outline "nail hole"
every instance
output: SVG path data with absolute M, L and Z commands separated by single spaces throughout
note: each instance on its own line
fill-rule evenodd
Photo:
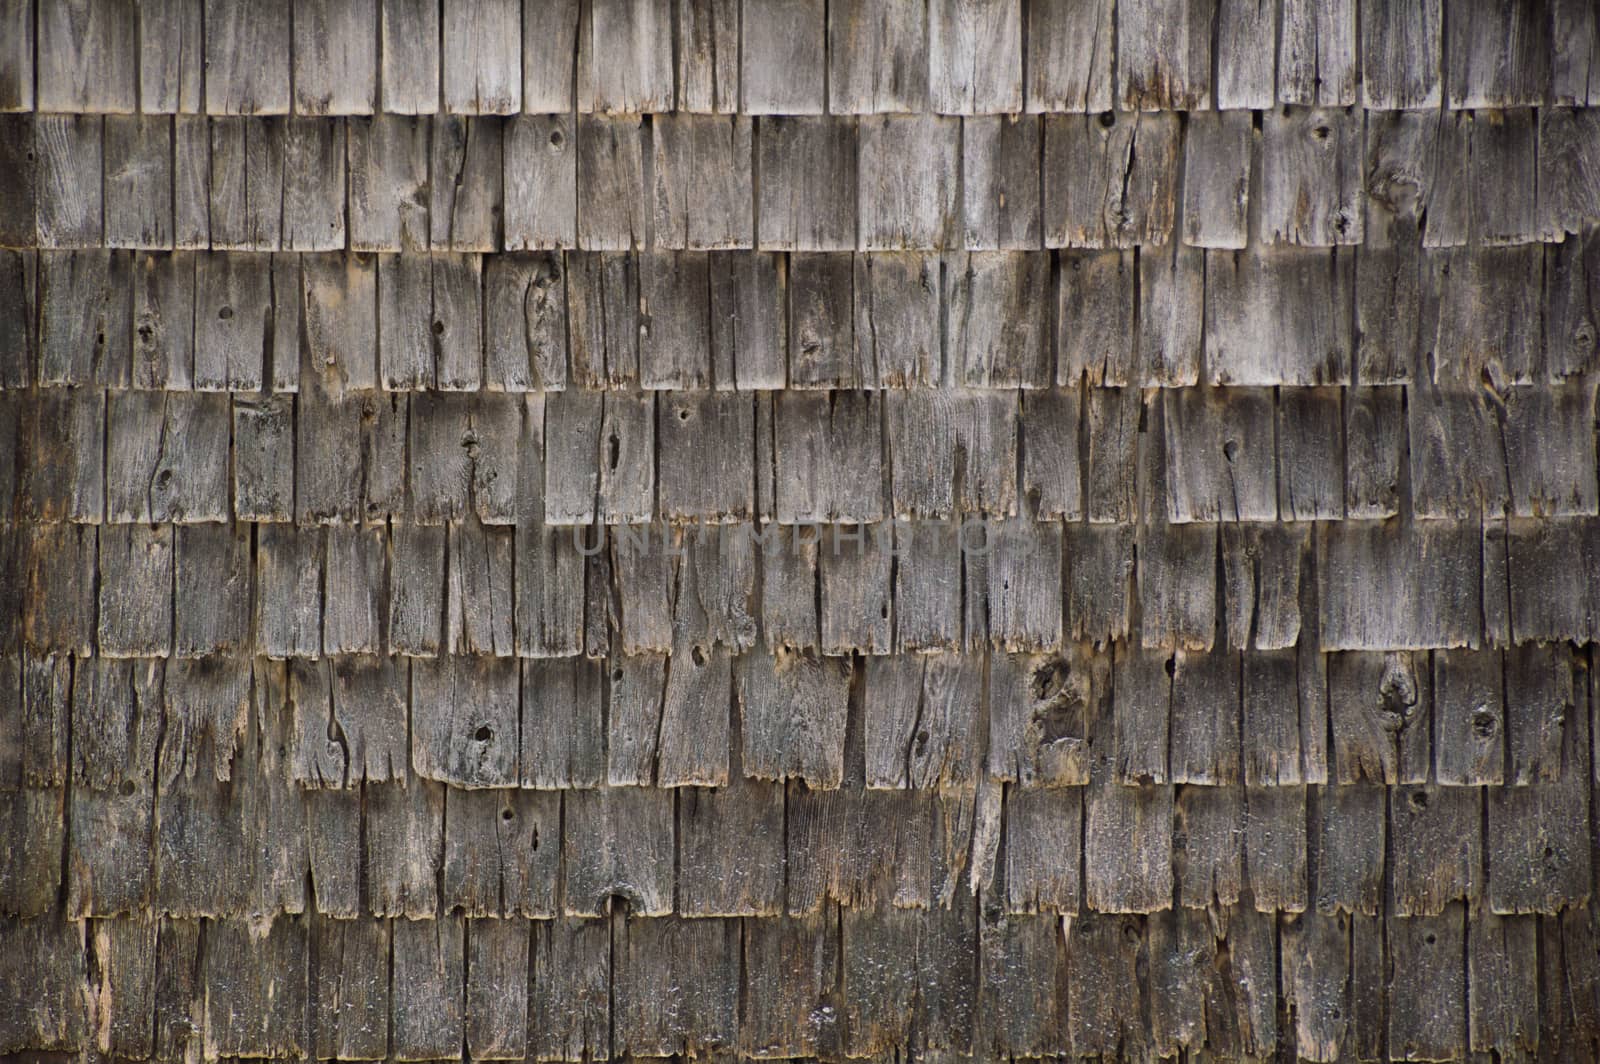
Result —
M 442 320 L 435 320 L 432 324 L 432 331 L 435 336 L 442 336 L 445 330 L 445 326 Z
M 1424 938 L 1425 943 L 1430 946 L 1436 944 L 1437 940 L 1437 935 L 1431 932 L 1426 934 Z
M 492 735 L 491 729 L 487 726 L 480 726 L 474 734 L 475 739 L 481 742 L 488 741 Z
M 501 819 L 508 822 L 513 819 L 513 813 L 510 809 L 502 810 Z
M 549 142 L 552 147 L 560 148 L 564 141 L 564 136 L 560 130 L 551 131 Z
M 231 319 L 233 317 L 234 313 L 231 307 L 228 306 L 224 306 L 219 309 L 218 314 L 219 319 L 226 321 Z
M 1099 122 L 1102 127 L 1108 129 L 1114 126 L 1116 122 L 1115 112 L 1107 110 L 1099 115 Z

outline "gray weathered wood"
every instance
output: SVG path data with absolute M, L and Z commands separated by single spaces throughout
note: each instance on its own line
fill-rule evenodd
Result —
M 628 920 L 617 926 L 614 982 L 615 998 L 613 1014 L 618 1050 L 665 1055 L 698 1047 L 714 1048 L 734 1042 L 737 1027 L 741 938 L 740 924 L 731 920 Z
M 464 1042 L 465 921 L 458 915 L 441 914 L 437 919 L 392 921 L 390 1049 L 398 1059 L 427 1059 L 459 1051 Z
M 540 6 L 534 18 L 524 11 L 522 47 L 522 109 L 529 114 L 567 112 L 573 108 L 574 72 L 579 49 L 580 0 L 553 0 Z
M 945 336 L 950 372 L 954 380 L 972 388 L 1040 388 L 1050 384 L 1049 304 L 1050 260 L 1045 253 L 975 252 L 950 255 L 945 262 Z
M 454 114 L 503 115 L 517 112 L 521 105 L 522 72 L 521 68 L 522 10 L 517 0 L 482 0 L 470 3 L 459 0 L 445 0 L 442 9 L 441 57 L 444 111 Z
M 1173 241 L 1168 249 L 1142 249 L 1138 258 L 1138 308 L 1136 338 L 1137 364 L 1130 367 L 1127 383 L 1161 387 L 1188 386 L 1198 382 L 1203 340 L 1203 314 L 1194 310 L 1204 304 L 1205 253 Z
M 1183 240 L 1191 246 L 1222 249 L 1242 249 L 1247 246 L 1251 180 L 1257 137 L 1248 113 L 1226 112 L 1197 112 L 1191 116 L 1185 139 L 1183 187 Z
M 268 0 L 205 0 L 205 111 L 212 115 L 281 115 L 290 112 L 292 7 Z
M 4 22 L 14 29 L 0 55 L 0 112 L 33 111 L 35 104 L 35 30 L 34 5 L 28 0 L 8 0 L 3 9 Z
M 198 657 L 213 653 L 226 653 L 246 649 L 249 644 L 249 595 L 251 583 L 250 532 L 248 525 L 197 524 L 176 528 L 174 653 L 181 657 Z
M 1324 914 L 1339 911 L 1372 915 L 1382 911 L 1384 881 L 1384 846 L 1386 833 L 1385 788 L 1369 784 L 1314 788 L 1312 843 L 1316 871 L 1314 885 L 1316 909 Z
M 284 149 L 284 178 L 281 196 L 283 217 L 282 246 L 285 251 L 318 251 L 343 250 L 346 244 L 346 127 L 343 121 L 295 117 L 287 121 Z
M 1102 112 L 1112 107 L 1112 65 L 1114 49 L 1113 4 L 1105 2 L 1078 3 L 1049 0 L 1027 7 L 1026 110 L 1030 112 Z
M 554 915 L 559 862 L 560 797 L 556 794 L 522 790 L 452 791 L 445 812 L 441 900 L 448 910 L 459 908 L 470 917 L 494 916 L 505 918 L 506 925 L 527 928 L 517 917 L 549 918 Z
M 658 399 L 658 497 L 662 518 L 669 520 L 722 523 L 747 520 L 754 515 L 754 402 L 748 395 L 724 393 L 682 393 Z M 722 458 L 709 468 L 704 459 L 709 450 Z
M 1479 640 L 1482 620 L 1479 605 L 1480 547 L 1476 521 L 1469 527 L 1450 522 L 1400 523 L 1350 522 L 1320 526 L 1317 548 L 1323 649 L 1411 649 L 1473 645 Z
M 783 388 L 787 380 L 787 303 L 788 259 L 783 254 L 714 253 L 709 256 L 711 296 L 711 355 L 716 388 L 723 389 Z
M 777 490 L 777 520 L 783 524 L 815 522 L 871 522 L 881 519 L 884 511 L 880 438 L 881 424 L 880 401 L 873 393 L 818 393 L 788 392 L 776 398 L 774 416 L 775 441 L 779 459 Z
M 103 186 L 102 117 L 95 115 L 51 115 L 35 118 L 34 149 L 37 156 L 36 196 L 38 244 L 43 247 L 92 247 L 102 244 L 102 190 Z
M 814 658 L 781 647 L 774 651 L 755 650 L 741 657 L 737 679 L 743 739 L 742 760 L 745 773 L 755 779 L 802 779 L 818 789 L 838 788 L 843 778 L 845 728 L 850 674 L 845 662 Z
M 196 389 L 250 391 L 261 388 L 269 349 L 269 338 L 275 325 L 275 301 L 281 299 L 293 307 L 293 319 L 298 327 L 301 292 L 275 292 L 271 258 L 261 253 L 232 253 L 228 254 L 200 254 L 194 259 L 193 298 L 193 382 Z
M 588 1057 L 609 1058 L 611 1043 L 611 938 L 609 921 L 559 919 L 534 923 L 534 939 L 531 951 L 532 983 L 528 1020 L 530 1050 L 536 1058 L 582 1060 Z
M 690 0 L 678 6 L 676 59 L 677 109 L 684 112 L 729 114 L 739 111 L 740 66 L 739 49 L 741 0 Z
M 753 158 L 753 127 L 749 118 L 688 115 L 658 115 L 651 126 L 653 178 L 653 234 L 656 247 L 697 249 L 748 248 L 754 241 Z
M 565 387 L 567 378 L 567 311 L 563 261 L 557 254 L 525 256 L 515 255 L 493 256 L 486 261 L 483 276 L 484 330 L 486 357 L 484 384 L 488 390 L 509 392 L 559 390 Z
M 1215 103 L 1218 110 L 1270 110 L 1276 99 L 1276 80 L 1275 76 L 1276 48 L 1266 47 L 1267 42 L 1276 42 L 1278 35 L 1278 5 L 1266 0 L 1218 0 L 1216 8 L 1215 77 Z
M 671 912 L 674 886 L 674 802 L 670 791 L 639 788 L 601 788 L 568 792 L 563 802 L 564 909 L 569 916 L 600 916 L 610 912 L 615 900 L 621 900 L 636 916 L 661 916 Z
M 347 123 L 349 184 L 348 201 L 350 246 L 353 251 L 395 251 L 424 249 L 429 245 L 429 121 L 404 115 L 380 114 L 370 118 L 353 118 Z
M 438 909 L 446 792 L 445 785 L 414 778 L 404 783 L 396 782 L 368 787 L 365 792 L 364 841 L 370 911 L 377 916 L 404 916 L 430 925 Z
M 929 93 L 932 111 L 943 114 L 1015 113 L 1023 109 L 1023 10 L 1019 0 L 934 0 L 928 11 Z
M 578 112 L 645 113 L 670 110 L 674 101 L 672 13 L 646 0 L 601 0 L 583 7 L 579 23 L 576 79 Z M 543 10 L 529 23 L 538 23 L 542 33 L 547 14 Z
M 1044 120 L 1044 198 L 1045 246 L 1050 247 L 1093 248 L 1124 248 L 1142 244 L 1166 244 L 1172 236 L 1179 171 L 1179 127 L 1174 114 L 1132 115 L 1107 112 L 1103 115 L 1050 116 Z
M 925 109 L 928 99 L 927 23 L 924 4 L 901 0 L 883 5 L 844 2 L 827 6 L 828 111 L 835 114 L 915 113 Z
M 864 250 L 939 249 L 954 243 L 958 221 L 958 183 L 961 123 L 954 118 L 886 115 L 860 119 L 859 126 L 858 246 Z
M 1334 0 L 1324 3 L 1307 0 L 1287 0 L 1281 13 L 1278 53 L 1278 102 L 1285 105 L 1348 106 L 1355 103 L 1359 60 L 1357 50 L 1357 7 L 1353 0 Z
M 827 44 L 826 5 L 822 0 L 743 0 L 742 14 L 740 95 L 742 112 L 760 115 L 820 115 L 826 111 Z
M 1437 107 L 1441 101 L 1441 38 L 1444 6 L 1441 0 L 1425 0 L 1411 6 L 1365 5 L 1361 8 L 1361 45 L 1362 101 L 1366 107 L 1376 110 Z
M 762 249 L 803 251 L 848 250 L 856 246 L 858 167 L 857 129 L 853 121 L 797 116 L 777 116 L 762 120 L 757 136 L 757 171 L 761 176 L 757 191 L 758 242 Z
M 480 919 L 467 922 L 465 988 L 465 1046 L 476 1060 L 522 1059 L 526 1051 L 529 978 L 530 927 L 523 920 Z
M 568 311 L 567 341 L 571 383 L 584 388 L 602 388 L 633 384 L 637 381 L 639 334 L 639 258 L 633 254 L 570 253 L 566 258 Z
M 1353 112 L 1314 108 L 1287 107 L 1264 115 L 1259 223 L 1260 236 L 1266 243 L 1319 247 L 1362 243 L 1364 233 L 1364 213 L 1362 209 L 1361 153 L 1362 117 Z
M 1134 253 L 1130 251 L 1106 251 L 1102 252 L 1059 253 L 1058 297 L 1056 318 L 1057 338 L 1057 384 L 1074 385 L 1086 377 L 1088 384 L 1119 387 L 1130 383 L 1134 352 L 1136 294 Z
M 1213 61 L 1211 51 L 1212 28 L 1217 0 L 1182 0 L 1174 10 L 1154 0 L 1133 0 L 1119 5 L 1117 16 L 1117 100 L 1130 110 L 1205 110 L 1211 103 Z
M 702 252 L 642 252 L 639 257 L 639 384 L 646 390 L 679 389 L 692 392 L 706 389 L 711 384 L 709 272 L 708 257 Z
M 1553 39 L 1551 35 L 1552 26 L 1547 5 L 1498 7 L 1454 2 L 1447 4 L 1444 51 L 1447 104 L 1453 108 L 1493 108 L 1544 104 L 1549 86 Z
M 168 656 L 172 646 L 173 536 L 171 526 L 117 525 L 104 528 L 99 537 L 100 607 L 98 617 L 97 646 L 101 655 L 112 658 Z
M 1462 962 L 1465 949 L 1465 907 L 1453 904 L 1436 916 L 1391 919 L 1387 924 L 1388 966 L 1395 974 L 1388 997 L 1389 1007 L 1388 1045 L 1411 1058 L 1464 1056 L 1467 1039 L 1466 965 Z
M 1412 654 L 1355 653 L 1334 655 L 1329 662 L 1329 708 L 1332 727 L 1333 780 L 1339 783 L 1355 783 L 1365 780 L 1386 784 L 1426 781 L 1429 768 L 1430 674 L 1425 660 L 1419 663 Z
M 202 115 L 177 115 L 173 121 L 173 177 L 174 243 L 177 248 L 204 249 L 210 245 L 211 224 L 209 215 L 210 151 L 209 120 Z
M 297 0 L 293 15 L 293 89 L 295 113 L 305 115 L 372 114 L 377 103 L 378 21 L 379 0 Z
M 441 6 L 424 0 L 381 0 L 381 61 L 382 111 L 405 115 L 432 114 L 440 109 L 440 78 Z
M 419 658 L 412 660 L 412 764 L 416 776 L 467 788 L 514 787 L 518 779 L 519 680 L 517 662 L 501 658 L 442 656 L 437 661 Z
M 1277 518 L 1272 396 L 1265 389 L 1231 387 L 1214 389 L 1189 388 L 1165 390 L 1163 397 L 1167 519 L 1173 522 L 1208 521 L 1271 521 Z
M 226 395 L 190 393 L 126 392 L 116 394 L 109 406 L 108 518 L 114 521 L 195 522 L 226 520 L 229 514 L 228 479 L 229 404 Z
M 387 1050 L 390 1003 L 389 959 L 391 948 L 391 928 L 387 921 L 367 918 L 344 920 L 321 917 L 312 921 L 313 949 L 318 965 L 318 992 L 314 1005 L 315 1051 L 319 1058 L 350 1057 L 384 1054 Z
M 1285 521 L 1337 520 L 1345 517 L 1346 465 L 1344 429 L 1343 425 L 1345 390 L 1332 388 L 1281 389 L 1277 408 L 1279 513 Z
M 137 5 L 125 2 L 95 3 L 79 1 L 48 5 L 38 15 L 37 76 L 37 108 L 43 112 L 92 112 L 130 114 L 136 110 L 136 80 L 138 40 L 136 29 Z
M 1013 116 L 976 116 L 962 119 L 962 216 L 965 246 L 972 250 L 1021 250 L 1041 247 L 1041 200 L 1040 141 L 1043 121 L 1037 117 Z
M 598 786 L 604 777 L 603 664 L 583 658 L 564 658 L 528 662 L 523 668 L 520 741 L 521 786 L 545 789 Z
M 503 120 L 493 116 L 440 116 L 433 120 L 429 217 L 431 247 L 438 250 L 491 252 L 497 250 L 501 239 L 503 190 Z
M 117 115 L 104 119 L 104 243 L 109 247 L 170 248 L 173 242 L 171 121 L 162 117 Z
M 193 374 L 196 256 L 186 252 L 138 256 L 132 274 L 133 292 L 132 385 L 137 388 L 185 390 L 192 385 Z
M 1393 859 L 1391 878 L 1393 895 L 1389 910 L 1392 916 L 1434 916 L 1449 911 L 1450 904 L 1458 900 L 1477 901 L 1483 889 L 1482 790 L 1475 788 L 1425 786 L 1397 788 L 1390 796 L 1390 819 Z

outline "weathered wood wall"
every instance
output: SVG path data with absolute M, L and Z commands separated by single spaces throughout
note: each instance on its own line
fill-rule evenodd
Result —
M 1594 915 L 1595 642 L 1600 641 L 1600 503 L 1595 434 L 1600 348 L 1600 15 L 1583 0 L 341 0 L 0 0 L 0 1052 L 34 1060 L 597 1060 L 665 1056 L 956 1061 L 1068 1055 L 1139 1059 L 1592 1059 L 1600 1050 L 1600 922 Z

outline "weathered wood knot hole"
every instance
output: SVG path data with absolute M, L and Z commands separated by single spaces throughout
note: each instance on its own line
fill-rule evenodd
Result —
M 1170 657 L 1165 661 L 1164 668 L 1169 679 L 1175 677 L 1175 658 Z
M 692 648 L 691 653 L 691 658 L 695 666 L 702 667 L 706 664 L 706 655 L 702 647 L 697 645 Z
M 224 306 L 219 309 L 218 314 L 219 319 L 224 321 L 229 320 L 233 317 L 234 313 L 231 307 L 227 306 Z
M 564 136 L 560 130 L 556 130 L 551 132 L 549 139 L 550 145 L 555 148 L 561 148 L 564 142 Z
M 1425 792 L 1415 791 L 1409 797 L 1409 803 L 1413 809 L 1419 811 L 1426 810 L 1428 803 L 1428 797 Z
M 678 416 L 681 421 L 687 421 L 690 417 L 690 411 L 686 408 L 684 408 L 679 410 Z
M 1099 116 L 1099 122 L 1102 127 L 1108 129 L 1114 126 L 1116 122 L 1116 117 L 1114 111 L 1104 111 Z
M 1474 735 L 1480 739 L 1488 739 L 1493 737 L 1497 730 L 1497 722 L 1493 714 L 1485 707 L 1480 707 L 1472 714 L 1471 725 Z
M 1424 938 L 1425 943 L 1430 946 L 1435 945 L 1437 941 L 1437 937 L 1435 933 L 1429 932 L 1431 933 L 1426 934 Z
M 915 753 L 919 756 L 925 754 L 930 738 L 929 732 L 925 729 L 918 731 L 915 737 Z
M 149 343 L 153 338 L 153 328 L 148 324 L 143 324 L 138 329 L 138 333 L 142 342 Z
M 474 732 L 474 738 L 480 742 L 488 742 L 492 737 L 492 730 L 487 726 L 481 726 Z
M 502 811 L 501 819 L 508 822 L 512 820 L 514 816 L 513 812 L 508 809 Z
M 172 469 L 163 469 L 157 475 L 155 479 L 156 485 L 163 488 L 169 484 L 173 475 Z
M 1552 847 L 1546 845 L 1543 849 L 1542 853 L 1544 860 L 1550 860 L 1555 855 Z
M 618 669 L 612 672 L 611 678 L 613 683 L 620 683 L 623 679 L 623 674 L 622 670 Z
M 124 780 L 119 787 L 120 794 L 124 797 L 129 797 L 133 795 L 137 789 L 135 783 L 131 780 Z
M 437 319 L 432 322 L 432 331 L 434 336 L 442 336 L 445 330 L 445 326 L 443 321 Z
M 1228 439 L 1223 443 L 1223 454 L 1227 462 L 1231 463 L 1235 461 L 1238 451 L 1238 445 L 1236 440 Z
M 1318 140 L 1326 140 L 1330 135 L 1330 128 L 1325 125 L 1318 125 L 1313 130 L 1313 136 Z

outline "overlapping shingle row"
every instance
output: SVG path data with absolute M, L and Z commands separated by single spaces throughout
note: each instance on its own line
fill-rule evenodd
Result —
M 878 0 L 693 0 L 667 8 L 646 0 L 297 0 L 293 4 L 259 0 L 75 0 L 41 7 L 13 1 L 6 11 L 14 42 L 0 54 L 0 108 L 91 113 L 326 114 L 682 111 L 763 114 L 1094 112 L 1112 109 L 1266 109 L 1280 103 L 1371 109 L 1512 107 L 1553 103 L 1599 104 L 1600 21 L 1585 0 L 1507 6 L 1484 0 L 1428 0 L 1410 6 L 1290 0 L 1280 5 L 1244 0 L 1036 0 Z
M 762 248 L 789 251 L 1187 247 L 1235 250 L 1278 247 L 1395 249 L 1516 246 L 1581 232 L 1600 215 L 1600 124 L 1590 108 L 1546 107 L 1487 112 L 1380 112 L 1289 106 L 1264 112 L 1116 113 L 1097 115 L 798 117 L 531 115 L 514 117 L 232 118 L 58 114 L 0 116 L 0 148 L 16 179 L 0 203 L 0 243 L 16 247 L 258 250 L 472 251 Z

